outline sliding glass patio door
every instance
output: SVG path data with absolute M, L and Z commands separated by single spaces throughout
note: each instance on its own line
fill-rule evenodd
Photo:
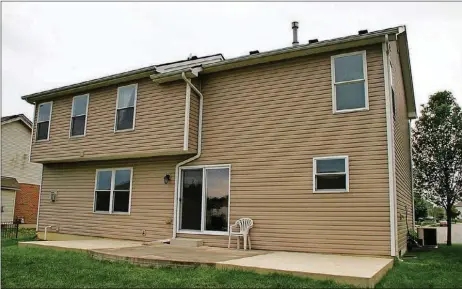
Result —
M 230 171 L 229 166 L 212 166 L 214 167 L 191 168 L 181 169 L 181 175 L 179 216 L 179 231 L 198 233 L 225 233 L 228 231 L 229 215 L 229 203 Z

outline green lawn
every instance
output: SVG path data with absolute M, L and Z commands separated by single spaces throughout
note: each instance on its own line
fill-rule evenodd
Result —
M 418 258 L 412 259 L 405 258 L 402 262 L 396 261 L 394 267 L 377 286 L 377 288 L 462 288 L 462 245 L 458 244 L 450 247 L 443 245 L 439 245 L 439 248 L 428 252 L 412 253 Z
M 139 267 L 126 263 L 113 263 L 93 260 L 85 253 L 62 251 L 40 248 L 19 248 L 12 242 L 2 243 L 2 267 L 1 282 L 2 288 L 96 288 L 114 288 L 189 287 L 262 288 L 350 288 L 347 286 L 339 285 L 329 281 L 316 281 L 311 279 L 279 274 L 261 275 L 256 273 L 233 270 L 220 270 L 207 267 L 193 268 L 168 268 L 156 269 Z M 458 245 L 451 248 L 444 247 L 431 252 L 419 253 L 417 259 L 407 259 L 403 262 L 397 263 L 390 273 L 378 284 L 379 288 L 415 287 L 413 288 L 460 287 L 462 283 L 462 246 Z

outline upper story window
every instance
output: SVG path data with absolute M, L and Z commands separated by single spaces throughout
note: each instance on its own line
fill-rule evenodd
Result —
M 333 108 L 333 113 L 355 111 L 368 109 L 368 94 L 367 71 L 366 51 L 356 52 L 332 56 L 331 60 L 332 78 L 332 86 Z
M 130 211 L 131 194 L 132 186 L 132 168 L 119 168 L 115 169 L 102 169 L 96 171 L 95 191 L 94 202 L 94 212 L 111 213 L 129 213 Z
M 52 102 L 45 102 L 47 103 L 43 103 L 39 104 L 38 111 L 37 121 L 36 136 L 36 140 L 48 140 L 49 136 L 51 120 L 52 106 Z
M 349 179 L 348 156 L 337 156 L 333 157 L 319 157 L 313 159 L 313 192 L 348 192 L 349 188 Z
M 88 110 L 88 106 L 89 94 L 81 95 L 73 97 L 72 112 L 70 130 L 70 137 L 80 136 L 84 136 L 86 133 L 86 126 Z
M 118 88 L 117 96 L 116 111 L 116 116 L 115 131 L 126 130 L 133 130 L 135 125 L 136 102 L 137 98 L 137 84 L 133 84 L 131 85 L 123 86 Z

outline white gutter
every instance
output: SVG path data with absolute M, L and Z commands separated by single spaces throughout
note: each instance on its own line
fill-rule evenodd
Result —
M 194 160 L 195 160 L 201 156 L 202 129 L 203 103 L 203 96 L 201 92 L 196 88 L 186 76 L 185 72 L 182 72 L 182 79 L 186 82 L 187 86 L 195 92 L 199 97 L 199 114 L 198 133 L 198 137 L 197 154 L 194 156 L 177 164 L 175 168 L 175 179 L 174 202 L 174 211 L 173 230 L 173 234 L 172 239 L 175 239 L 177 234 L 177 226 L 178 222 L 177 218 L 178 212 L 177 213 L 179 195 L 180 177 L 180 167 Z
M 386 111 L 387 135 L 388 167 L 389 185 L 389 198 L 390 230 L 390 253 L 392 257 L 396 256 L 397 250 L 397 222 L 396 218 L 397 216 L 395 175 L 395 164 L 394 141 L 394 130 L 391 93 L 391 85 L 389 71 L 389 51 L 388 47 L 389 43 L 388 35 L 385 35 L 385 42 L 382 43 L 383 62 L 385 89 Z

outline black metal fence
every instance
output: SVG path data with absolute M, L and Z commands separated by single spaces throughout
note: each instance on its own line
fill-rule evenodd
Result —
M 18 238 L 19 226 L 19 222 L 15 220 L 16 221 L 10 222 L 1 223 L 1 238 L 4 239 L 16 239 Z

